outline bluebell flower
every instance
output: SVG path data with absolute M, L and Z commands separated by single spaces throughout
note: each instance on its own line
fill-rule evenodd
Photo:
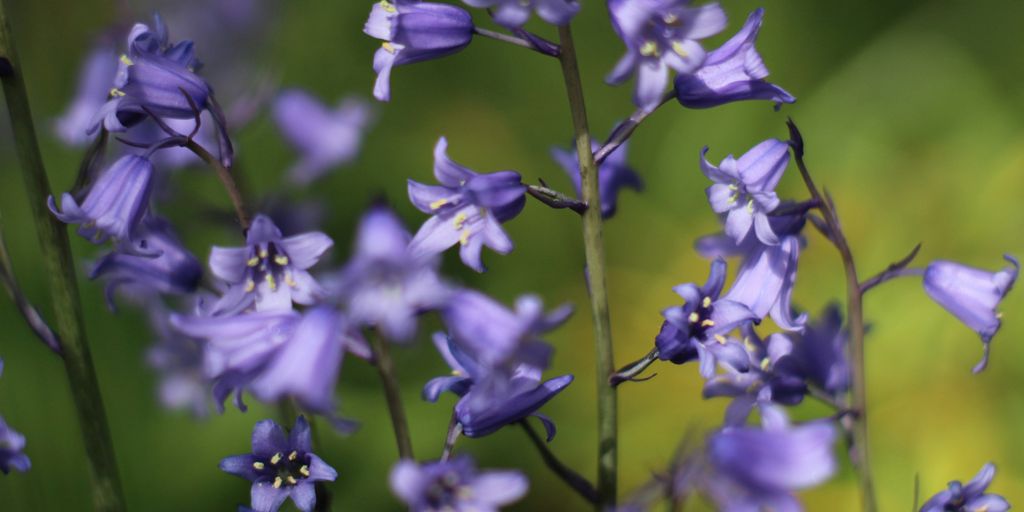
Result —
M 976 373 L 983 371 L 987 364 L 990 350 L 990 342 L 1001 326 L 1001 313 L 996 312 L 1000 302 L 1011 289 L 1018 275 L 1020 266 L 1017 258 L 1007 255 L 1004 258 L 1012 264 L 995 273 L 948 261 L 937 261 L 930 263 L 924 274 L 923 283 L 926 293 L 936 302 L 980 335 L 984 347 L 983 359 L 972 369 Z
M 211 383 L 203 373 L 203 345 L 200 340 L 183 335 L 174 330 L 169 319 L 169 314 L 161 302 L 154 301 L 149 304 L 148 315 L 155 340 L 146 352 L 146 362 L 158 374 L 158 395 L 161 405 L 172 410 L 188 409 L 194 417 L 201 418 L 207 416 L 209 412 Z
M 374 97 L 381 101 L 390 101 L 390 76 L 392 67 L 444 57 L 456 53 L 466 47 L 472 40 L 474 29 L 472 18 L 465 10 L 452 5 L 412 0 L 382 0 L 375 4 L 365 25 L 363 31 L 370 36 L 384 41 L 374 56 L 373 68 L 378 75 L 374 88 Z
M 567 24 L 579 12 L 580 6 L 578 0 L 462 0 L 467 4 L 474 7 L 490 9 L 494 20 L 500 25 L 513 29 L 518 28 L 525 24 L 529 18 L 532 9 L 541 19 L 549 23 L 560 26 Z
M 129 154 L 121 157 L 102 173 L 90 189 L 81 205 L 68 193 L 62 194 L 60 211 L 51 195 L 48 200 L 49 208 L 58 219 L 67 224 L 81 224 L 77 232 L 94 243 L 102 243 L 111 238 L 117 242 L 126 242 L 132 240 L 131 236 L 148 210 L 152 186 L 153 164 L 147 157 Z
M 264 215 L 256 215 L 247 233 L 245 247 L 231 248 L 213 247 L 209 263 L 212 274 L 230 286 L 214 310 L 215 314 L 227 314 L 241 311 L 253 306 L 259 311 L 268 310 L 291 309 L 293 303 L 308 305 L 315 303 L 323 294 L 321 287 L 308 272 L 333 245 L 333 241 L 326 235 L 320 232 L 311 232 L 285 237 L 270 218 Z
M 681 364 L 699 358 L 701 375 L 708 379 L 714 375 L 716 362 L 721 357 L 728 357 L 731 351 L 724 335 L 746 323 L 753 321 L 757 318 L 745 305 L 720 297 L 726 275 L 726 262 L 720 258 L 712 262 L 707 282 L 701 288 L 691 282 L 677 286 L 673 290 L 685 300 L 682 305 L 668 308 L 663 311 L 665 321 L 655 341 L 659 359 Z
M 308 184 L 323 176 L 331 169 L 351 162 L 357 155 L 362 143 L 364 132 L 373 118 L 373 112 L 369 105 L 361 99 L 353 97 L 345 98 L 336 108 L 330 108 L 306 91 L 299 89 L 289 89 L 278 94 L 272 105 L 272 116 L 281 134 L 299 153 L 299 160 L 286 173 L 292 182 L 302 185 Z
M 168 39 L 168 30 L 162 19 L 156 15 L 154 29 L 142 23 L 133 26 L 128 39 L 128 52 L 121 56 L 118 71 L 115 77 L 109 100 L 95 113 L 93 131 L 101 125 L 108 131 L 121 132 L 143 120 L 151 113 L 162 118 L 187 119 L 196 117 L 195 108 L 209 111 L 213 116 L 219 128 L 220 157 L 224 166 L 231 166 L 232 150 L 226 131 L 224 116 L 213 98 L 213 91 L 209 84 L 195 72 L 200 65 L 191 40 L 171 44 Z
M 554 436 L 555 426 L 549 419 L 535 412 L 573 381 L 573 375 L 564 375 L 543 382 L 541 373 L 549 366 L 552 348 L 539 339 L 540 334 L 564 322 L 571 310 L 564 307 L 546 315 L 538 298 L 526 297 L 519 299 L 515 313 L 481 294 L 467 291 L 457 294 L 443 314 L 451 338 L 436 334 L 434 340 L 439 351 L 452 368 L 454 378 L 441 378 L 430 381 L 424 389 L 424 398 L 434 402 L 442 391 L 451 391 L 461 397 L 455 407 L 455 415 L 465 435 L 472 437 L 486 436 L 509 424 L 536 416 L 544 423 L 549 439 Z
M 355 325 L 376 327 L 390 340 L 401 342 L 410 340 L 416 331 L 417 316 L 424 312 L 437 309 L 445 305 L 450 294 L 448 285 L 438 276 L 438 259 L 414 257 L 409 251 L 411 236 L 394 213 L 386 207 L 376 206 L 364 215 L 359 225 L 354 254 L 348 264 L 343 268 L 335 285 L 337 294 L 345 304 L 348 317 Z
M 846 355 L 848 340 L 848 331 L 843 328 L 840 310 L 837 304 L 833 303 L 826 307 L 816 321 L 809 323 L 793 344 L 792 352 L 783 364 L 787 371 L 800 375 L 810 384 L 831 395 L 837 397 L 849 390 L 850 368 Z
M 990 463 L 985 465 L 975 477 L 965 485 L 955 480 L 949 483 L 948 488 L 932 496 L 921 508 L 919 512 L 1004 512 L 1010 510 L 1011 506 L 1005 498 L 999 495 L 985 492 L 994 478 L 996 470 L 995 466 Z
M 789 163 L 789 147 L 785 142 L 775 139 L 768 139 L 755 146 L 737 160 L 731 155 L 727 156 L 717 168 L 706 159 L 708 148 L 704 148 L 701 155 L 701 168 L 704 174 L 715 183 L 706 190 L 710 205 L 716 213 L 727 214 L 725 232 L 739 244 L 752 228 L 761 242 L 767 245 L 777 245 L 779 241 L 770 224 L 768 215 L 781 203 L 774 190 Z
M 618 85 L 627 80 L 631 75 L 636 74 L 634 101 L 637 106 L 650 111 L 661 103 L 666 89 L 669 84 L 671 71 L 681 74 L 692 73 L 704 63 L 706 54 L 699 40 L 715 35 L 725 28 L 727 21 L 725 13 L 717 2 L 693 7 L 688 0 L 609 0 L 608 5 L 614 30 L 626 45 L 626 52 L 606 79 L 609 84 Z
M 721 510 L 732 511 L 769 509 L 774 510 L 797 511 L 803 509 L 791 492 L 819 485 L 829 479 L 838 469 L 833 447 L 837 436 L 835 426 L 825 420 L 794 426 L 788 425 L 783 413 L 768 409 L 768 415 L 780 416 L 782 420 L 764 421 L 764 427 L 729 427 L 711 436 L 708 441 L 708 457 L 715 473 L 704 483 L 706 490 Z
M 113 295 L 118 288 L 125 288 L 133 296 L 146 297 L 156 294 L 186 294 L 195 291 L 202 276 L 202 265 L 181 243 L 166 220 L 150 214 L 141 223 L 133 236 L 135 248 L 132 252 L 113 251 L 100 258 L 89 274 L 91 279 L 103 278 L 107 283 L 106 291 L 108 303 L 113 307 Z
M 393 466 L 389 478 L 392 491 L 408 506 L 411 512 L 454 511 L 497 511 L 502 506 L 515 502 L 526 494 L 529 484 L 527 478 L 519 471 L 492 471 L 478 472 L 472 459 L 468 456 L 460 456 L 448 461 L 439 461 L 420 464 L 410 460 L 401 460 Z
M 598 171 L 598 185 L 601 205 L 602 217 L 606 219 L 612 217 L 616 210 L 619 191 L 624 188 L 631 188 L 638 191 L 642 189 L 643 183 L 639 176 L 627 163 L 627 143 L 623 143 L 602 162 Z M 578 198 L 582 199 L 582 186 L 579 165 L 578 153 L 573 149 L 567 150 L 559 148 L 552 148 L 552 155 L 555 160 L 569 176 L 573 183 Z M 592 151 L 596 152 L 600 146 L 597 142 L 592 142 Z
M 795 284 L 801 241 L 798 236 L 786 236 L 776 245 L 760 245 L 745 258 L 730 289 L 723 298 L 746 305 L 757 316 L 759 321 L 770 314 L 775 323 L 784 330 L 795 331 L 801 330 L 806 322 L 806 314 L 793 317 L 791 298 Z
M 286 434 L 281 426 L 270 420 L 264 420 L 257 423 L 252 434 L 252 453 L 227 457 L 220 462 L 220 470 L 252 481 L 251 496 L 251 509 L 257 512 L 276 512 L 289 497 L 298 509 L 304 512 L 312 511 L 316 503 L 315 483 L 322 481 L 335 481 L 338 472 L 312 452 L 310 427 L 304 416 L 300 415 L 290 433 Z
M 410 250 L 417 255 L 432 256 L 458 244 L 462 262 L 481 273 L 485 270 L 481 258 L 482 247 L 486 246 L 501 254 L 508 254 L 514 245 L 500 225 L 515 217 L 524 208 L 526 187 L 522 183 L 520 174 L 514 171 L 502 171 L 486 174 L 479 174 L 452 161 L 446 154 L 447 142 L 443 136 L 434 148 L 434 175 L 441 185 L 431 187 L 409 179 L 408 191 L 411 202 L 421 211 L 433 215 L 421 227 L 412 240 Z
M 66 144 L 73 146 L 84 146 L 91 138 L 88 133 L 93 125 L 93 115 L 105 104 L 118 67 L 115 49 L 106 42 L 100 42 L 91 49 L 84 59 L 80 69 L 75 94 L 62 115 L 54 121 L 54 130 L 59 139 Z
M 25 472 L 29 470 L 31 466 L 30 459 L 23 453 L 26 443 L 24 436 L 6 424 L 2 416 L 0 416 L 0 471 L 7 475 L 12 468 L 20 472 Z M 0 375 L 2 375 L 4 364 L 2 359 L 0 359 Z
M 752 12 L 740 31 L 719 48 L 708 53 L 701 67 L 692 73 L 677 75 L 675 82 L 676 97 L 683 106 L 691 108 L 708 108 L 731 102 L 745 100 L 770 100 L 775 102 L 777 107 L 784 103 L 793 103 L 797 99 L 780 87 L 767 82 L 768 71 L 754 45 L 763 20 L 764 10 L 760 8 Z

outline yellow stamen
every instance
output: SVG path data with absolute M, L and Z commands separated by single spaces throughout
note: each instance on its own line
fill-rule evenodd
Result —
M 276 477 L 273 483 L 273 487 L 275 488 L 279 488 L 281 487 L 283 482 L 281 477 L 277 476 L 279 477 Z
M 264 248 L 259 251 L 259 256 L 261 259 L 265 259 L 269 257 L 269 253 L 267 249 L 265 248 Z
M 461 246 L 465 246 L 468 242 L 469 241 L 470 233 L 469 231 L 462 231 L 460 235 L 459 242 Z
M 705 319 L 705 320 L 701 322 L 701 326 L 704 327 L 710 327 L 715 325 L 714 321 L 710 319 Z
M 674 14 L 671 13 L 667 14 L 663 17 L 664 23 L 671 25 L 677 22 L 680 19 Z
M 249 279 L 246 283 L 245 288 L 245 292 L 247 293 L 252 292 L 255 288 L 255 282 L 251 279 Z
M 460 371 L 458 370 L 452 370 L 451 373 L 452 376 L 454 376 L 458 377 L 462 375 Z
M 640 47 L 640 54 L 648 57 L 653 56 L 657 56 L 659 52 L 658 47 L 656 42 L 652 41 L 647 41 Z
M 760 366 L 762 370 L 767 370 L 770 364 L 770 359 L 766 357 L 761 361 Z
M 292 485 L 294 485 L 298 482 L 297 481 L 294 477 L 289 475 L 287 478 L 287 482 Z
M 393 54 L 396 53 L 397 49 L 389 42 L 383 42 L 381 46 L 388 52 Z
M 126 96 L 124 92 L 117 88 L 113 88 L 109 91 L 109 95 L 113 97 L 121 97 Z
M 260 260 L 259 258 L 254 256 L 255 257 L 253 257 L 247 261 L 247 266 L 251 267 L 255 267 L 259 264 Z
M 127 66 L 131 66 L 134 64 L 132 60 L 125 54 L 120 55 L 120 61 L 126 65 Z
M 294 288 L 298 286 L 298 284 L 294 279 L 291 273 L 292 272 L 286 272 L 285 275 L 285 283 L 290 287 Z
M 738 191 L 739 189 L 738 185 L 734 183 L 728 185 L 728 189 L 735 191 Z
M 753 213 L 754 209 L 754 200 L 752 199 L 750 200 L 749 200 L 746 206 L 748 212 Z
M 688 53 L 680 42 L 674 41 L 672 44 L 673 51 L 681 57 L 686 58 L 688 55 Z
M 265 468 L 265 464 L 262 462 L 254 462 L 253 465 L 254 468 L 258 470 L 261 470 Z
M 281 453 L 276 453 L 270 460 L 271 465 L 275 465 L 279 463 L 282 459 L 283 457 Z
M 283 266 L 288 265 L 289 261 L 289 257 L 282 255 L 278 255 L 274 257 L 274 262 L 280 266 Z
M 711 298 L 706 296 L 703 300 L 701 305 L 705 308 L 711 307 L 710 306 L 712 301 Z
M 694 312 L 690 314 L 688 318 L 690 323 L 697 323 L 699 319 L 699 315 L 695 312 Z
M 299 472 L 304 476 L 309 477 L 310 473 L 309 469 L 307 465 L 304 465 L 300 467 Z
M 468 218 L 468 215 L 463 212 L 458 213 L 453 220 L 453 223 L 456 230 L 461 230 Z
M 398 10 L 394 7 L 395 6 L 386 0 L 382 0 L 380 3 L 381 7 L 387 12 L 390 13 L 394 13 Z
M 727 343 L 727 339 L 722 335 L 721 334 L 717 334 L 713 337 L 717 342 L 723 345 Z
M 446 199 L 442 198 L 437 200 L 430 203 L 429 206 L 431 210 L 436 210 L 447 204 L 448 204 L 448 199 Z
M 277 287 L 277 283 L 274 277 L 270 274 L 266 274 L 265 279 L 269 286 L 271 291 L 275 291 Z
M 1003 312 L 997 312 L 995 316 L 996 316 L 997 319 L 1002 319 L 1003 317 Z
M 297 451 L 293 451 L 288 455 L 288 459 L 291 461 L 292 461 L 296 460 L 297 456 Z

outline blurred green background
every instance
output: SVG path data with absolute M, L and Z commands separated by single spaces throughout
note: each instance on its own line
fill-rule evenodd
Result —
M 692 112 L 669 103 L 638 130 L 629 148 L 631 162 L 648 184 L 644 194 L 625 193 L 605 233 L 617 364 L 645 354 L 660 326 L 659 310 L 677 302 L 672 285 L 705 279 L 708 265 L 691 250 L 694 238 L 718 229 L 702 192 L 708 184 L 698 170 L 698 151 L 708 144 L 714 161 L 770 137 L 785 138 L 785 116 L 794 116 L 804 133 L 811 172 L 834 196 L 863 275 L 873 274 L 922 241 L 920 263 L 942 257 L 996 270 L 1005 251 L 1024 257 L 1024 214 L 1019 205 L 1024 182 L 1024 59 L 1020 30 L 1024 4 L 1017 0 L 820 2 L 815 0 L 724 1 L 731 27 L 705 45 L 713 48 L 738 29 L 749 10 L 763 5 L 768 11 L 758 46 L 776 81 L 800 99 L 777 114 L 763 101 Z M 982 351 L 977 336 L 929 300 L 914 279 L 874 290 L 867 299 L 871 450 L 882 511 L 911 509 L 915 475 L 919 475 L 923 499 L 954 479 L 968 479 L 988 460 L 1000 467 L 992 490 L 1024 503 L 1024 354 L 1021 292 L 1004 301 L 1005 320 L 986 373 L 970 374 Z M 544 177 L 555 189 L 572 190 L 568 180 L 548 156 L 550 145 L 569 143 L 571 126 L 557 62 L 489 40 L 478 40 L 457 56 L 395 70 L 392 104 L 377 104 L 379 117 L 358 160 L 309 190 L 284 192 L 297 201 L 321 198 L 330 206 L 322 228 L 337 240 L 332 265 L 345 261 L 357 217 L 375 195 L 386 193 L 412 230 L 425 218 L 405 201 L 405 178 L 431 181 L 431 150 L 439 134 L 448 136 L 452 158 L 480 171 L 516 168 L 531 182 Z M 129 307 L 114 315 L 104 307 L 101 284 L 82 280 L 88 330 L 110 420 L 128 504 L 133 511 L 228 510 L 248 500 L 248 483 L 217 471 L 221 457 L 247 451 L 252 425 L 276 411 L 251 402 L 248 414 L 232 410 L 201 421 L 162 409 L 156 401 L 155 376 L 143 362 L 150 338 L 143 315 Z M 444 265 L 451 278 L 510 302 L 520 293 L 539 292 L 550 306 L 567 300 L 577 305 L 575 318 L 549 337 L 557 351 L 550 375 L 573 372 L 578 380 L 542 410 L 559 424 L 552 450 L 588 477 L 593 477 L 595 401 L 590 317 L 581 278 L 583 261 L 578 218 L 533 202 L 507 227 L 517 247 L 506 257 L 484 252 L 489 273 L 475 276 L 449 254 Z M 89 510 L 86 464 L 61 363 L 32 338 L 6 297 L 0 300 L 0 354 L 7 366 L 0 384 L 0 415 L 27 436 L 32 471 L 0 478 L 0 510 Z M 370 62 L 378 43 L 360 32 L 371 1 L 304 0 L 274 4 L 256 60 L 284 85 L 305 87 L 330 103 L 346 94 L 370 97 L 373 78 Z M 54 140 L 48 126 L 74 91 L 79 62 L 97 33 L 119 18 L 111 2 L 10 0 L 13 22 L 54 191 L 69 188 L 81 153 Z M 696 367 L 660 365 L 653 381 L 621 387 L 621 487 L 624 497 L 663 467 L 685 430 L 719 425 L 727 400 L 703 401 Z M 333 488 L 338 510 L 398 510 L 385 481 L 396 455 L 377 376 L 367 364 L 351 358 L 344 365 L 338 392 L 344 413 L 363 422 L 362 430 L 348 438 L 328 434 L 320 455 L 340 471 Z M 623 50 L 610 28 L 603 2 L 587 0 L 574 24 L 592 126 L 598 138 L 631 112 L 631 85 L 612 89 L 601 81 Z M 5 116 L 0 141 L 0 203 L 18 276 L 32 299 L 50 316 L 43 271 Z M 473 453 L 482 467 L 521 467 L 530 475 L 531 491 L 518 510 L 584 510 L 588 508 L 547 471 L 519 428 L 510 428 L 485 438 L 459 442 L 458 450 Z M 453 399 L 426 404 L 417 396 L 425 380 L 448 371 L 425 338 L 437 321 L 426 321 L 417 344 L 396 354 L 418 456 L 438 456 Z M 229 207 L 211 173 L 199 169 L 174 176 L 178 197 L 164 208 L 195 253 L 204 259 L 211 244 L 238 245 L 236 230 L 196 218 L 196 209 Z M 282 192 L 282 172 L 295 157 L 264 114 L 238 134 L 240 162 L 253 193 Z M 845 291 L 837 253 L 813 232 L 800 263 L 795 302 L 813 313 Z M 809 510 L 856 511 L 856 483 L 846 462 L 834 480 L 802 495 Z M 780 195 L 803 199 L 806 195 L 793 167 L 780 186 Z M 73 236 L 76 255 L 84 264 L 98 250 Z M 814 404 L 793 413 L 801 419 L 824 413 Z M 148 16 L 149 6 L 131 4 L 135 16 Z M 552 28 L 537 24 L 536 31 L 554 37 Z

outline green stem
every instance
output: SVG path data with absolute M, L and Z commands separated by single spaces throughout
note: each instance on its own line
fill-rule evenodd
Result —
M 816 186 L 803 160 L 803 140 L 794 122 L 789 119 L 788 124 L 790 129 L 794 158 L 804 182 L 814 201 L 818 203 L 829 232 L 829 237 L 840 253 L 847 279 L 847 321 L 850 333 L 849 354 L 851 369 L 851 387 L 850 408 L 854 413 L 852 420 L 853 453 L 852 458 L 859 479 L 863 510 L 867 512 L 877 512 L 877 507 L 869 459 L 867 400 L 864 340 L 865 331 L 863 315 L 863 292 L 851 250 L 840 225 L 837 213 L 832 203 L 824 198 Z
M 229 168 L 225 167 L 218 158 L 213 155 L 199 144 L 190 139 L 186 142 L 185 147 L 213 168 L 226 191 L 230 199 L 237 218 L 243 231 L 248 229 L 250 224 L 250 218 L 245 205 L 244 197 Z
M 597 166 L 593 155 L 582 86 L 575 49 L 570 27 L 566 25 L 559 27 L 561 50 L 560 60 L 572 115 L 582 184 L 582 199 L 588 206 L 583 216 L 583 237 L 589 281 L 590 299 L 594 324 L 597 367 L 598 442 L 597 486 L 598 498 L 596 509 L 603 510 L 615 505 L 617 492 L 617 398 L 615 389 L 609 384 L 609 379 L 615 370 L 606 284 L 600 197 L 598 190 Z
M 370 339 L 373 355 L 383 386 L 399 454 L 402 459 L 414 459 L 413 450 L 404 408 L 402 403 L 400 391 L 393 363 L 386 343 L 378 333 L 370 333 Z
M 9 113 L 21 170 L 49 281 L 50 294 L 53 302 L 56 330 L 62 342 L 63 358 L 88 458 L 94 509 L 98 511 L 124 511 L 125 506 L 112 443 L 98 382 L 85 334 L 83 315 L 78 293 L 75 268 L 65 227 L 47 210 L 46 203 L 51 191 L 37 142 L 21 65 L 18 59 L 7 16 L 6 1 L 0 1 L 0 79 Z

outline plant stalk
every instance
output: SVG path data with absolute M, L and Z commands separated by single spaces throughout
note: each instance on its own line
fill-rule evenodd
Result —
M 22 70 L 11 32 L 6 0 L 0 0 L 0 80 L 9 112 L 16 150 L 48 278 L 50 295 L 53 303 L 56 331 L 62 342 L 63 359 L 86 451 L 94 510 L 105 512 L 118 512 L 126 510 L 106 414 L 84 327 L 84 319 L 78 292 L 74 262 L 66 229 L 48 210 L 46 202 L 51 190 L 39 149 Z
M 589 278 L 590 300 L 595 333 L 598 421 L 597 502 L 595 506 L 598 511 L 614 506 L 617 496 L 617 392 L 609 383 L 609 379 L 615 370 L 606 284 L 606 272 L 604 254 L 600 197 L 598 187 L 598 170 L 591 147 L 591 139 L 578 63 L 570 25 L 559 26 L 560 45 L 562 50 L 559 57 L 573 121 L 582 185 L 582 201 L 588 205 L 582 219 L 585 256 Z
M 412 445 L 404 408 L 402 402 L 399 386 L 393 363 L 386 343 L 378 333 L 371 333 L 370 338 L 371 346 L 375 363 L 382 382 L 400 458 L 414 460 Z

